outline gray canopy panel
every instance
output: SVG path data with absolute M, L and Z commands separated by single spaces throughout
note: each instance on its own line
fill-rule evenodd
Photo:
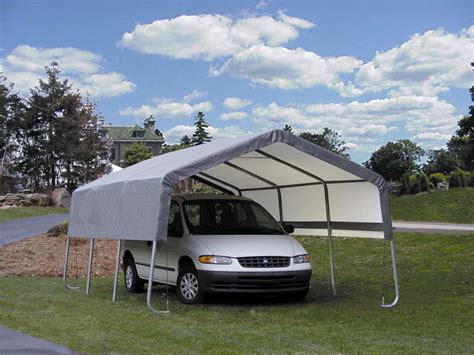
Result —
M 383 178 L 374 172 L 283 130 L 273 130 L 266 133 L 221 140 L 158 156 L 106 176 L 79 188 L 73 194 L 68 236 L 75 237 L 105 238 L 137 240 L 166 240 L 168 213 L 173 185 L 186 178 L 192 177 L 233 194 L 249 197 L 264 206 L 278 221 L 295 225 L 295 234 L 327 235 L 330 228 L 333 236 L 366 237 L 392 239 L 392 229 L 387 187 Z

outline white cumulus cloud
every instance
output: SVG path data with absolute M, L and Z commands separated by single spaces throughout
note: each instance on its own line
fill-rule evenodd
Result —
M 405 134 L 411 134 L 421 141 L 447 140 L 456 129 L 456 123 L 460 118 L 455 109 L 451 104 L 436 97 L 404 96 L 406 97 L 393 97 L 382 99 L 377 99 L 361 102 L 315 104 L 296 106 L 283 106 L 273 102 L 265 106 L 258 105 L 252 109 L 252 120 L 261 127 L 269 128 L 280 127 L 288 123 L 297 131 L 307 130 L 318 131 L 324 127 L 329 127 L 343 134 L 345 140 L 363 147 L 370 143 L 372 147 L 378 142 L 386 141 L 386 135 L 395 131 L 405 131 Z
M 240 120 L 244 119 L 248 117 L 248 114 L 245 112 L 239 111 L 236 111 L 232 112 L 224 113 L 219 116 L 220 120 L 226 121 L 233 120 Z
M 216 58 L 229 56 L 253 45 L 260 44 L 267 44 L 271 46 L 278 46 L 298 37 L 299 34 L 297 28 L 307 28 L 312 24 L 308 21 L 290 17 L 284 19 L 275 19 L 269 16 L 260 16 L 248 17 L 235 20 L 227 16 L 215 14 L 202 14 L 200 15 L 184 15 L 174 18 L 157 20 L 148 24 L 138 24 L 133 31 L 124 33 L 118 45 L 146 54 L 157 54 L 178 59 L 193 59 L 212 60 Z
M 340 74 L 354 72 L 363 62 L 352 57 L 322 57 L 315 53 L 302 48 L 292 49 L 281 47 L 271 47 L 263 45 L 255 45 L 236 54 L 220 67 L 215 66 L 210 69 L 210 76 L 219 76 L 225 74 L 235 77 L 246 79 L 254 83 L 288 90 L 292 89 L 307 88 L 320 85 L 335 89 L 345 95 L 350 94 L 347 87 L 341 81 Z
M 236 97 L 227 97 L 223 102 L 222 104 L 227 108 L 233 110 L 239 110 L 251 104 L 252 100 L 244 99 Z
M 425 96 L 435 95 L 452 87 L 467 88 L 472 82 L 472 73 L 470 64 L 473 59 L 474 47 L 474 25 L 468 29 L 463 30 L 458 33 L 450 33 L 443 30 L 431 30 L 421 34 L 415 34 L 407 41 L 401 45 L 384 52 L 377 52 L 371 61 L 362 65 L 356 76 L 356 83 L 364 91 L 375 92 L 390 89 L 392 96 L 405 96 L 415 94 Z
M 75 88 L 79 89 L 83 94 L 87 93 L 95 97 L 108 97 L 121 95 L 135 90 L 135 84 L 127 79 L 123 74 L 115 72 L 107 72 L 104 67 L 105 60 L 99 55 L 92 52 L 71 47 L 53 48 L 38 48 L 27 45 L 19 45 L 8 54 L 1 59 L 2 68 L 9 81 L 13 82 L 18 90 L 25 93 L 30 89 L 38 85 L 40 78 L 45 80 L 46 76 L 44 68 L 54 61 L 58 63 L 63 76 L 69 79 Z
M 189 94 L 188 94 L 183 97 L 183 101 L 186 102 L 190 102 L 205 96 L 208 94 L 207 91 L 203 91 L 195 90 L 194 91 Z
M 149 117 L 149 115 L 153 115 L 159 118 L 187 118 L 191 117 L 198 112 L 208 112 L 213 110 L 213 104 L 209 101 L 198 102 L 194 104 L 189 103 L 184 101 L 188 96 L 183 97 L 183 101 L 174 101 L 170 99 L 156 99 L 154 104 L 146 104 L 135 107 L 130 106 L 119 111 L 119 115 L 126 116 L 131 116 L 139 118 Z

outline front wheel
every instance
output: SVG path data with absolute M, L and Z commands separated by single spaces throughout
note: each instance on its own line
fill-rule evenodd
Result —
M 177 284 L 176 288 L 178 297 L 181 302 L 187 304 L 196 304 L 201 303 L 204 299 L 204 293 L 200 285 L 199 280 L 196 269 L 189 266 L 182 269 L 178 275 Z
M 139 293 L 143 291 L 144 285 L 143 280 L 139 277 L 137 272 L 135 263 L 133 257 L 128 257 L 124 262 L 124 280 L 126 291 L 134 293 Z

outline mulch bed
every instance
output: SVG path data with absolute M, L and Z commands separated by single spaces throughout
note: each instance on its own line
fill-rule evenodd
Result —
M 50 237 L 44 235 L 23 240 L 4 246 L 0 246 L 0 276 L 40 276 L 63 277 L 64 256 L 66 243 L 66 236 Z M 102 240 L 96 239 L 94 248 L 93 271 L 93 276 L 112 276 L 114 272 L 117 243 L 115 240 Z M 90 239 L 73 238 L 70 245 L 69 268 L 69 277 L 82 276 L 86 275 L 89 252 Z

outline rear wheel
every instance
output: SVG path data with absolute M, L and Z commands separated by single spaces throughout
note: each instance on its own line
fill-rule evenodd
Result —
M 134 293 L 139 293 L 143 291 L 144 285 L 143 280 L 139 277 L 137 272 L 135 263 L 133 257 L 129 257 L 124 260 L 124 280 L 126 291 Z
M 203 302 L 204 298 L 204 293 L 202 290 L 197 273 L 196 269 L 191 266 L 186 266 L 179 272 L 176 288 L 178 297 L 180 301 L 186 304 L 197 304 Z

